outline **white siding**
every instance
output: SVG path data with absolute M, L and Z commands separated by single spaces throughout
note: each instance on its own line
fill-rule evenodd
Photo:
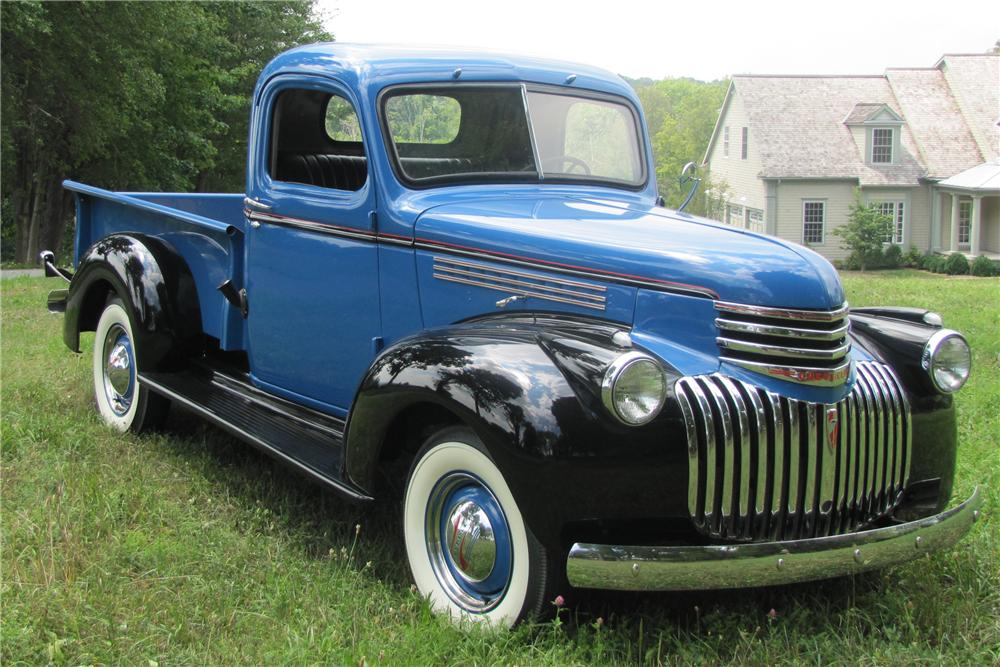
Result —
M 764 182 L 757 176 L 761 170 L 760 151 L 761 147 L 755 140 L 754 130 L 750 125 L 743 100 L 738 90 L 734 85 L 720 123 L 718 133 L 708 157 L 708 164 L 712 180 L 717 184 L 725 183 L 730 203 L 734 205 L 762 210 L 766 210 L 766 194 Z M 748 159 L 742 160 L 742 127 L 749 127 L 748 150 Z M 729 156 L 725 157 L 723 134 L 726 126 L 729 126 Z
M 802 243 L 803 224 L 803 202 L 808 201 L 825 201 L 825 226 L 823 244 L 808 244 L 810 248 L 831 260 L 846 258 L 848 252 L 841 249 L 842 239 L 832 233 L 835 228 L 847 222 L 850 208 L 853 198 L 854 184 L 849 181 L 786 181 L 777 182 L 777 199 L 776 203 L 777 221 L 776 232 L 779 237 L 798 243 Z

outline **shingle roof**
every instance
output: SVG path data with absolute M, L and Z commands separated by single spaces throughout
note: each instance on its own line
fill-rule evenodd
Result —
M 940 59 L 936 67 L 942 72 L 960 109 L 967 120 L 971 131 L 985 160 L 993 160 L 1000 156 L 1000 78 L 1000 55 L 992 54 L 965 55 L 961 54 L 947 54 Z
M 887 105 L 883 103 L 857 103 L 843 122 L 848 125 L 865 123 L 873 118 L 881 111 L 887 108 Z
M 946 178 L 1000 156 L 1000 54 L 943 56 L 934 68 L 889 69 L 883 76 L 735 76 L 729 94 L 742 96 L 762 166 L 760 178 L 836 178 L 857 179 L 860 185 L 915 185 L 922 177 Z M 904 119 L 900 135 L 901 150 L 895 165 L 874 165 L 866 163 L 863 147 L 856 142 L 850 126 L 872 120 L 885 106 Z
M 861 185 L 913 185 L 924 175 L 913 136 L 904 123 L 901 133 L 901 149 L 897 165 L 869 165 L 864 160 L 864 146 L 858 146 L 849 127 L 843 123 L 859 103 L 885 105 L 898 115 L 903 115 L 884 76 L 835 76 L 825 77 L 737 76 L 732 80 L 735 91 L 742 96 L 762 165 L 760 176 L 764 178 L 836 178 L 857 179 Z
M 983 157 L 941 71 L 937 69 L 888 69 L 886 77 L 903 111 L 907 126 L 914 136 L 929 178 L 946 178 L 983 162 Z

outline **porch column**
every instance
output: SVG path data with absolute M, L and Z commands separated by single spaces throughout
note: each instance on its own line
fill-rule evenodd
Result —
M 951 215 L 950 242 L 950 252 L 954 253 L 958 251 L 959 228 L 959 198 L 957 193 L 951 193 L 951 202 L 952 200 Z
M 974 257 L 979 255 L 980 251 L 980 245 L 982 217 L 982 195 L 973 195 L 972 200 L 972 206 L 970 226 L 970 254 Z
M 931 234 L 929 250 L 933 251 L 941 248 L 941 218 L 940 211 L 941 203 L 939 190 L 935 187 L 931 185 Z

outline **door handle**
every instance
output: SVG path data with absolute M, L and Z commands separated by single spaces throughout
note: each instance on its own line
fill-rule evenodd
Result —
M 272 205 L 254 199 L 249 197 L 244 197 L 244 204 L 249 207 L 259 210 L 267 211 L 271 209 Z

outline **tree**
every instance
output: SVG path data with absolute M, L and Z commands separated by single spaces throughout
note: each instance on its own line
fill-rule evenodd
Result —
M 655 171 L 660 192 L 669 207 L 676 208 L 684 201 L 689 188 L 680 186 L 678 178 L 684 165 L 690 161 L 700 163 L 712 134 L 729 82 L 725 80 L 706 82 L 683 78 L 662 80 L 650 83 L 643 80 L 631 82 L 642 104 L 651 138 L 655 161 Z M 689 211 L 703 215 L 709 213 L 712 205 L 711 197 L 707 194 L 710 189 L 719 190 L 718 184 L 713 188 L 710 174 L 703 171 L 701 188 L 688 207 Z
M 842 248 L 849 250 L 857 261 L 862 272 L 876 257 L 881 255 L 882 245 L 892 232 L 892 218 L 883 212 L 873 203 L 866 204 L 862 201 L 860 191 L 856 190 L 849 217 L 848 223 L 834 230 L 834 234 L 843 238 Z
M 0 143 L 2 147 L 4 256 L 33 262 L 42 247 L 61 248 L 72 202 L 60 185 L 64 178 L 83 180 L 109 189 L 189 191 L 210 184 L 241 191 L 245 158 L 249 101 L 255 78 L 266 60 L 295 43 L 326 37 L 313 13 L 311 0 L 261 3 L 0 2 L 0 104 Z

